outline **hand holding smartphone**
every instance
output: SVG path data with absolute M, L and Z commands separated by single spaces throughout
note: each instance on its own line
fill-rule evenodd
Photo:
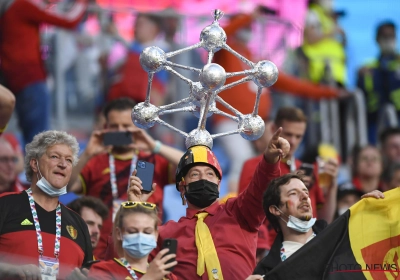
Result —
M 168 248 L 169 250 L 169 252 L 165 255 L 172 254 L 176 254 L 177 250 L 177 240 L 175 239 L 166 239 L 163 241 L 163 245 L 162 249 Z M 177 258 L 173 258 L 169 260 L 164 264 L 167 264 L 175 261 L 176 259 Z M 173 267 L 166 269 L 169 271 L 173 271 L 174 267 L 173 265 Z
M 142 185 L 143 189 L 142 188 L 142 193 L 150 193 L 152 190 L 153 179 L 154 173 L 154 164 L 149 162 L 139 160 L 137 163 L 136 169 L 137 171 L 136 176 L 142 181 Z
M 113 132 L 108 132 L 103 134 L 103 142 L 104 146 L 113 146 L 117 147 L 126 146 L 133 143 L 133 139 L 132 134 L 130 131 L 111 131 Z

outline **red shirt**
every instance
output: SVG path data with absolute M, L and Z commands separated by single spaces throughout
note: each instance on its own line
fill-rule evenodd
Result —
M 0 47 L 1 69 L 6 79 L 8 87 L 15 93 L 17 93 L 30 84 L 45 80 L 46 75 L 40 52 L 40 37 L 39 30 L 40 24 L 46 23 L 66 28 L 73 28 L 78 24 L 82 17 L 86 8 L 86 4 L 82 1 L 77 1 L 67 15 L 58 15 L 29 0 L 15 0 L 0 18 Z
M 109 214 L 107 219 L 103 223 L 103 227 L 101 231 L 100 240 L 97 246 L 94 250 L 94 255 L 103 260 L 107 244 L 107 240 L 112 230 L 112 221 L 113 201 L 110 178 L 109 159 L 109 154 L 101 154 L 90 159 L 82 170 L 80 175 L 84 194 L 99 198 L 109 207 Z M 168 161 L 164 158 L 158 155 L 139 153 L 138 160 L 141 160 L 153 163 L 155 167 L 153 182 L 157 184 L 155 191 L 148 201 L 158 205 L 160 218 L 162 215 L 163 187 L 172 182 L 172 178 L 170 178 L 169 165 Z M 127 201 L 127 189 L 130 173 L 132 158 L 121 159 L 114 155 L 119 200 Z
M 93 265 L 89 272 L 88 279 L 99 280 L 118 279 L 133 280 L 133 279 L 129 272 L 120 260 L 115 258 L 115 259 L 107 261 L 102 261 Z M 145 272 L 132 268 L 135 272 L 139 280 L 145 273 Z M 168 275 L 164 279 L 178 280 L 172 273 Z
M 258 230 L 265 217 L 262 205 L 262 195 L 269 181 L 280 176 L 279 164 L 268 164 L 264 159 L 259 162 L 253 177 L 248 189 L 237 197 L 228 199 L 225 204 L 215 203 L 204 210 L 209 214 L 204 221 L 210 229 L 219 259 L 224 279 L 246 279 L 252 272 L 255 266 L 255 258 L 258 235 Z M 191 209 L 187 209 L 186 216 L 181 218 L 178 222 L 170 221 L 160 227 L 157 247 L 150 256 L 154 257 L 162 247 L 164 239 L 169 238 L 174 238 L 178 239 L 177 259 L 178 263 L 174 270 L 174 273 L 178 279 L 209 279 L 206 271 L 201 277 L 197 275 L 197 262 L 198 254 L 195 242 L 195 227 L 198 219 L 195 216 L 198 211 Z
M 239 182 L 239 193 L 243 192 L 246 189 L 250 182 L 257 164 L 263 156 L 259 155 L 246 161 L 243 166 Z M 317 218 L 317 210 L 319 206 L 325 202 L 324 196 L 322 190 L 319 186 L 318 181 L 318 175 L 315 168 L 314 171 L 314 182 L 313 186 L 309 190 L 309 195 L 311 200 L 311 204 L 313 209 L 313 216 Z M 276 232 L 272 227 L 267 219 L 266 219 L 264 224 L 266 225 L 268 230 L 269 236 L 268 238 L 269 246 L 272 246 L 276 236 Z M 284 162 L 280 162 L 280 167 L 282 175 L 290 173 L 290 166 Z M 299 168 L 302 162 L 296 159 L 295 162 L 296 169 Z

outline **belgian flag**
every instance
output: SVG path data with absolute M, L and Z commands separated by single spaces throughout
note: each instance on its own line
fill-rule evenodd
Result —
M 389 280 L 400 279 L 400 187 L 384 193 L 385 199 L 377 199 L 373 198 L 363 199 L 352 207 L 302 248 L 265 275 L 264 279 L 271 280 L 281 279 L 286 280 L 319 280 L 323 279 L 334 280 L 344 279 L 353 280 L 365 279 L 372 280 Z

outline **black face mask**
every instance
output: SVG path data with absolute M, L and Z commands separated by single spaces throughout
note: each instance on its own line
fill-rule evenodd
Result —
M 202 179 L 188 184 L 187 186 L 188 188 L 185 194 L 185 196 L 190 203 L 200 208 L 205 208 L 211 205 L 215 201 L 219 198 L 218 185 L 214 183 L 207 180 Z

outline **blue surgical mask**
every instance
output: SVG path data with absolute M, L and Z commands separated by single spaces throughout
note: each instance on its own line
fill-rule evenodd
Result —
M 306 221 L 299 219 L 291 215 L 288 216 L 283 213 L 277 206 L 276 209 L 284 215 L 288 217 L 287 226 L 287 227 L 292 229 L 298 232 L 305 233 L 309 231 L 315 223 L 316 222 L 316 218 L 311 218 L 310 220 Z M 284 220 L 280 217 L 283 221 L 285 221 Z
M 157 245 L 155 236 L 152 234 L 147 234 L 143 233 L 139 232 L 141 233 L 127 234 L 123 235 L 123 239 L 122 246 L 125 251 L 131 256 L 137 258 L 141 258 L 146 256 L 150 254 L 150 253 Z
M 41 179 L 37 178 L 39 179 L 36 184 L 43 192 L 52 197 L 58 197 L 67 193 L 67 186 L 62 187 L 64 188 L 59 189 L 54 187 L 45 179 L 41 173 L 39 167 L 38 162 L 37 160 L 37 165 L 39 173 L 41 177 Z

